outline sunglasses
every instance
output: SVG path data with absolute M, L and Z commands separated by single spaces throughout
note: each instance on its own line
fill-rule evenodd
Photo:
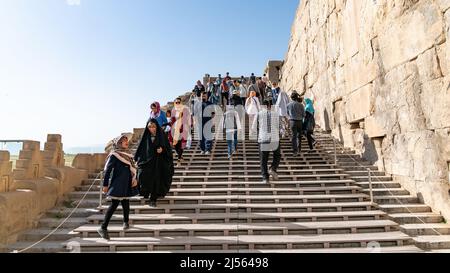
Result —
M 176 101 L 175 104 L 180 104 L 181 102 L 180 101 Z

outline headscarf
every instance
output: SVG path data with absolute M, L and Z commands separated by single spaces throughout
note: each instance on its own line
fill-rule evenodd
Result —
M 168 143 L 168 141 L 161 127 L 156 119 L 152 119 L 147 122 L 143 135 L 136 152 L 134 159 L 139 167 L 146 164 L 154 158 L 157 154 L 156 149 L 152 149 L 156 146 L 156 148 L 163 148 L 163 153 L 169 156 L 173 156 L 172 151 Z M 148 128 L 151 123 L 155 124 L 157 129 L 154 142 L 152 141 L 150 133 Z
M 154 102 L 150 105 L 155 105 L 157 110 L 157 111 L 155 114 L 152 110 L 150 114 L 150 119 L 155 119 L 159 117 L 161 113 L 161 109 L 160 104 L 159 102 Z
M 110 141 L 110 142 L 105 150 L 110 152 L 109 153 L 109 154 L 106 161 L 108 163 L 112 156 L 116 157 L 118 160 L 127 165 L 130 166 L 130 170 L 132 174 L 132 183 L 133 185 L 137 185 L 137 177 L 136 179 L 137 171 L 136 164 L 134 160 L 133 155 L 131 154 L 129 149 L 123 149 L 120 144 L 123 139 L 130 141 L 131 137 L 131 134 L 123 134 Z M 105 170 L 106 172 L 106 167 L 109 163 L 105 164 Z
M 305 110 L 310 113 L 313 114 L 315 113 L 315 110 L 313 105 L 313 101 L 311 99 L 307 98 L 305 101 L 306 105 Z

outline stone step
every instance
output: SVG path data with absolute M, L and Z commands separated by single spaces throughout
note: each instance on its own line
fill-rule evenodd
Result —
M 186 157 L 180 162 L 178 162 L 176 156 L 174 159 L 174 163 L 178 166 L 200 166 L 206 167 L 214 165 L 225 166 L 223 165 L 234 166 L 260 166 L 259 156 L 251 157 L 247 157 L 247 160 L 258 161 L 257 163 L 249 162 L 251 163 L 244 163 L 245 160 L 239 157 L 233 156 L 230 160 L 227 155 L 222 158 L 214 158 L 210 157 L 204 158 L 209 162 L 201 163 L 202 158 L 196 157 L 192 157 L 192 159 L 186 159 Z M 304 159 L 298 157 L 290 159 L 282 156 L 279 164 L 286 165 L 303 165 L 307 166 L 312 165 L 325 165 L 334 164 L 334 162 L 327 158 L 316 159 L 312 160 Z M 268 161 L 269 163 L 273 161 L 273 159 L 269 157 Z
M 180 196 L 187 195 L 191 196 L 200 195 L 200 196 L 207 195 L 288 195 L 297 194 L 301 195 L 312 194 L 345 194 L 358 193 L 361 189 L 357 186 L 330 186 L 326 187 L 316 187 L 294 188 L 252 188 L 248 189 L 236 188 L 222 188 L 188 189 L 182 189 L 172 188 L 171 193 L 175 196 Z
M 450 253 L 450 248 L 446 249 L 440 249 L 432 250 L 434 249 L 426 251 L 425 253 L 437 254 L 441 254 L 444 253 L 446 254 Z
M 366 170 L 362 171 L 344 171 L 353 177 L 354 176 L 368 176 L 368 171 Z M 372 178 L 373 177 L 380 177 L 385 176 L 385 172 L 375 171 L 371 171 Z
M 338 165 L 344 168 L 347 167 L 356 167 L 365 168 L 367 171 L 367 168 L 373 168 L 378 170 L 379 169 L 369 162 L 363 161 L 359 162 L 349 161 L 337 161 Z M 334 164 L 334 156 L 332 156 L 333 162 Z
M 100 172 L 97 173 L 89 174 L 88 173 L 88 178 L 92 179 L 97 178 L 100 176 Z
M 330 194 L 351 194 L 360 192 L 360 188 L 356 186 L 345 186 L 341 187 L 319 187 L 297 188 L 253 188 L 249 189 L 235 188 L 218 188 L 184 189 L 172 188 L 167 196 L 199 196 L 232 195 L 290 195 L 297 194 L 302 195 L 315 194 L 319 195 Z M 69 197 L 75 199 L 80 198 L 86 194 L 88 199 L 99 198 L 99 192 L 90 192 L 74 192 L 69 194 Z
M 41 228 L 55 228 L 59 226 L 62 223 L 63 219 L 48 218 L 44 218 L 39 220 L 39 222 L 38 226 Z M 87 223 L 87 218 L 78 218 L 72 217 L 74 218 L 70 218 L 60 227 L 64 229 L 75 228 Z
M 407 195 L 411 194 L 406 190 L 402 188 L 373 188 L 372 191 L 374 196 L 380 196 L 403 195 Z M 367 194 L 371 193 L 370 192 L 370 189 L 364 189 L 361 191 Z
M 131 213 L 138 214 L 190 214 L 213 213 L 262 213 L 313 212 L 328 212 L 351 211 L 364 211 L 377 210 L 376 206 L 368 202 L 355 202 L 351 203 L 325 203 L 289 204 L 225 204 L 203 205 L 161 205 L 156 208 L 152 208 L 147 205 L 130 205 Z M 108 206 L 104 205 L 98 208 L 103 214 L 107 210 Z M 120 215 L 123 207 L 119 206 L 116 213 Z
M 139 224 L 197 224 L 220 223 L 256 223 L 289 222 L 303 222 L 334 221 L 379 220 L 386 219 L 387 216 L 384 212 L 377 210 L 371 211 L 359 211 L 337 212 L 290 213 L 261 213 L 257 214 L 251 213 L 219 213 L 197 214 L 146 214 L 130 215 L 130 224 L 138 225 Z M 102 223 L 104 219 L 104 215 L 93 215 L 87 218 L 89 223 L 96 224 Z M 123 220 L 123 216 L 119 214 L 114 214 L 110 223 L 121 223 Z
M 386 182 L 372 182 L 372 188 L 379 188 L 383 189 L 384 188 L 397 189 L 402 187 L 400 183 L 396 182 L 388 181 L 384 181 Z M 371 186 L 369 186 L 369 182 L 356 182 L 355 184 L 365 189 L 367 189 Z
M 372 242 L 377 242 L 382 246 L 401 246 L 411 244 L 411 238 L 400 232 L 386 232 L 384 233 L 372 233 L 350 234 L 303 236 L 299 235 L 275 236 L 239 236 L 195 237 L 173 237 L 153 238 L 149 237 L 141 238 L 114 238 L 110 241 L 94 238 L 90 238 L 76 239 L 64 244 L 78 242 L 82 251 L 108 251 L 112 252 L 121 251 L 148 251 L 181 250 L 215 250 L 252 249 L 296 249 L 319 248 L 356 247 L 365 247 Z
M 448 251 L 449 248 L 450 250 L 450 235 L 444 235 L 440 236 L 432 235 L 428 235 L 426 236 L 422 236 L 414 237 L 413 240 L 414 240 L 416 245 L 421 248 L 427 250 L 447 249 L 444 251 Z
M 433 213 L 398 213 L 394 214 L 389 214 L 390 219 L 397 222 L 397 223 L 404 224 L 410 224 L 431 223 L 442 223 L 444 219 L 441 215 Z
M 36 229 L 28 231 L 24 233 L 19 236 L 18 241 L 28 241 L 32 243 L 36 242 L 42 239 L 49 234 L 54 231 L 54 229 L 42 228 L 38 229 Z M 55 232 L 46 239 L 46 241 L 66 241 L 76 236 L 80 235 L 72 231 L 74 230 L 70 228 L 68 229 L 60 229 Z
M 362 175 L 368 174 L 367 168 L 368 169 L 369 169 L 373 172 L 377 172 L 379 171 L 377 167 L 375 166 L 366 167 L 362 166 L 342 166 L 342 165 L 338 167 L 340 167 L 346 171 L 347 172 L 354 172 L 352 171 L 364 172 L 364 174 Z M 381 175 L 385 175 L 385 173 L 384 172 L 380 172 Z
M 388 176 L 372 176 L 372 182 L 383 182 L 392 181 L 392 177 Z M 357 182 L 369 182 L 369 180 L 368 176 L 351 176 L 349 177 Z
M 223 165 L 234 166 L 234 165 L 239 166 L 260 166 L 260 162 L 259 157 L 257 158 L 243 160 L 241 159 L 236 159 L 230 160 L 226 158 L 222 159 L 216 159 L 212 160 L 204 158 L 203 159 L 199 158 L 186 158 L 181 162 L 181 166 L 187 165 L 192 166 L 198 166 L 203 167 L 211 165 L 219 165 L 219 166 Z M 294 166 L 301 165 L 307 166 L 310 165 L 316 166 L 314 165 L 332 165 L 335 163 L 328 159 L 313 159 L 315 160 L 308 159 L 304 159 L 296 156 L 295 160 L 288 161 L 284 158 L 281 159 L 280 165 L 290 165 Z
M 309 235 L 332 234 L 367 233 L 399 231 L 398 224 L 392 221 L 386 220 L 380 220 L 378 221 L 350 221 L 328 222 L 294 223 L 272 223 L 238 224 L 203 224 L 181 225 L 134 225 L 128 230 L 124 231 L 122 225 L 112 225 L 108 227 L 109 235 L 114 238 L 121 237 L 155 237 L 210 236 L 231 236 L 254 235 Z M 99 238 L 97 231 L 100 226 L 92 225 L 85 225 L 74 230 L 74 232 L 82 234 L 82 238 Z
M 249 196 L 237 195 L 211 196 L 169 196 L 163 199 L 157 201 L 159 205 L 167 204 L 208 204 L 229 203 L 233 204 L 254 203 L 272 204 L 287 203 L 324 203 L 347 202 L 365 202 L 368 198 L 367 194 L 356 194 L 322 195 L 290 195 L 292 196 L 285 195 L 281 196 L 275 195 L 267 195 L 257 196 L 247 195 Z M 130 199 L 130 204 L 141 204 L 143 205 L 148 201 L 141 198 L 134 198 Z
M 450 235 L 450 225 L 448 224 L 438 223 L 440 224 L 434 223 L 428 223 L 426 224 L 409 224 L 401 225 L 400 227 L 402 232 L 403 232 L 411 236 L 417 236 L 438 235 Z
M 312 180 L 308 181 L 271 181 L 271 183 L 265 184 L 258 182 L 235 182 L 231 181 L 209 182 L 173 182 L 171 188 L 173 189 L 180 188 L 178 189 L 185 188 L 197 189 L 202 188 L 250 188 L 291 188 L 314 187 L 321 187 L 344 186 L 352 186 L 357 184 L 352 180 Z M 87 191 L 91 186 L 85 185 L 83 186 L 78 186 L 76 191 Z M 92 187 L 91 191 L 98 191 L 101 187 L 98 185 Z M 100 180 L 96 183 L 99 184 Z
M 343 254 L 352 253 L 397 253 L 423 253 L 424 251 L 420 249 L 413 245 L 408 245 L 404 246 L 384 247 L 370 248 L 372 247 L 361 248 L 344 248 L 312 249 L 271 249 L 263 250 L 265 249 L 253 250 L 234 250 L 222 251 L 219 253 L 228 254 L 238 253 L 241 254 L 260 254 L 264 253 L 271 254 L 271 253 L 278 254 L 295 254 L 318 253 L 316 254 L 325 253 L 345 253 Z M 117 251 L 117 253 L 131 254 L 132 253 L 172 254 L 216 254 L 218 251 L 204 251 L 206 250 L 194 251 L 191 250 L 187 251 L 182 251 L 181 250 L 177 251 Z M 446 251 L 441 253 L 450 253 L 450 249 Z
M 206 182 L 219 181 L 227 181 L 225 180 L 234 181 L 261 181 L 262 179 L 261 175 L 225 175 L 203 176 L 183 176 L 175 174 L 173 178 L 173 182 L 197 182 L 202 181 Z M 350 175 L 344 174 L 326 174 L 322 173 L 320 174 L 316 174 L 306 175 L 308 174 L 300 175 L 279 175 L 279 181 L 286 181 L 307 180 L 314 179 L 320 180 L 323 178 L 335 178 L 348 179 Z
M 432 211 L 430 207 L 426 205 L 422 204 L 381 204 L 383 205 L 379 205 L 379 208 L 388 213 L 431 213 Z
M 64 245 L 64 241 L 44 241 L 24 252 L 22 253 L 54 253 L 67 252 L 66 245 Z M 7 248 L 2 251 L 6 252 L 20 251 L 31 246 L 34 242 L 26 242 L 21 241 L 23 242 L 18 242 L 8 246 Z
M 315 168 L 318 169 L 337 169 L 335 164 L 319 164 L 315 165 L 299 164 L 285 165 L 287 164 L 280 164 L 278 170 L 302 170 L 306 169 L 306 170 Z M 213 167 L 216 170 L 220 170 L 224 169 L 229 170 L 230 168 L 234 170 L 255 169 L 260 170 L 261 166 L 257 163 L 253 164 L 236 164 L 230 165 L 228 161 L 228 164 L 214 164 Z M 198 171 L 203 171 L 208 168 L 212 168 L 208 165 L 200 165 L 196 166 L 192 165 L 191 166 L 179 164 L 175 164 L 175 171 L 183 171 L 187 170 Z
M 236 169 L 221 170 L 217 170 L 213 165 L 212 169 L 206 168 L 202 171 L 186 170 L 177 169 L 174 176 L 197 176 L 202 175 L 214 177 L 214 176 L 233 175 L 235 176 L 240 175 L 258 175 L 261 173 L 261 169 L 234 170 Z M 296 175 L 319 174 L 339 174 L 343 172 L 343 169 L 292 169 L 288 170 L 286 169 L 277 170 L 278 175 Z
M 376 203 L 384 205 L 389 204 L 415 204 L 420 203 L 419 199 L 415 196 L 409 195 L 401 195 L 399 196 L 374 196 L 374 200 Z
M 47 217 L 51 218 L 62 219 L 66 217 L 71 213 L 72 213 L 73 209 L 65 208 L 55 208 L 50 210 L 46 212 Z M 93 214 L 98 213 L 98 210 L 90 208 L 78 208 L 73 212 L 72 217 L 78 218 L 87 217 Z

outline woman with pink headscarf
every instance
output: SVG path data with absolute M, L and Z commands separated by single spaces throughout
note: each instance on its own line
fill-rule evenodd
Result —
M 168 122 L 167 119 L 166 114 L 165 112 L 161 110 L 160 104 L 159 102 L 155 102 L 151 104 L 151 111 L 149 120 L 154 119 L 158 121 L 158 123 L 160 126 L 161 127 L 165 126 Z

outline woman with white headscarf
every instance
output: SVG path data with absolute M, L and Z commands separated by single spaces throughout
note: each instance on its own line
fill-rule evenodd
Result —
M 110 142 L 109 148 L 110 152 L 105 165 L 104 172 L 103 191 L 112 202 L 106 213 L 105 218 L 101 227 L 98 231 L 99 235 L 104 239 L 109 240 L 108 227 L 110 221 L 119 204 L 121 204 L 123 209 L 123 226 L 124 230 L 129 229 L 129 221 L 130 203 L 129 199 L 134 196 L 138 195 L 137 182 L 137 170 L 135 162 L 132 155 L 129 150 L 129 142 L 130 138 L 128 134 L 123 134 Z
M 245 105 L 245 109 L 247 113 L 249 116 L 249 124 L 252 125 L 256 116 L 262 109 L 261 110 L 261 105 L 259 99 L 257 98 L 257 94 L 255 91 L 251 91 L 250 94 L 249 98 L 246 101 Z M 250 133 L 254 133 L 256 132 L 252 132 Z
M 287 106 L 290 102 L 290 100 L 286 92 L 281 90 L 278 96 L 276 104 L 276 108 L 279 114 L 281 122 L 281 134 L 284 138 L 285 137 L 287 136 L 288 126 L 288 120 L 289 114 L 288 116 Z

